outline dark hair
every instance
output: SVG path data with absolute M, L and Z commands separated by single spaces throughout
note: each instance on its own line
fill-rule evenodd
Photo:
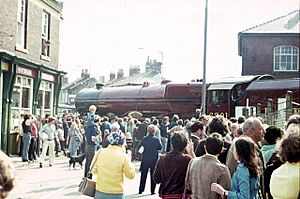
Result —
M 247 137 L 240 137 L 235 143 L 236 152 L 238 156 L 240 162 L 242 163 L 249 169 L 250 177 L 257 177 L 259 173 L 259 164 L 258 166 L 256 147 L 254 142 L 251 138 Z
M 160 122 L 156 119 L 154 119 L 152 123 L 152 124 L 156 125 Z
M 177 152 L 183 152 L 185 149 L 187 145 L 188 141 L 188 139 L 185 133 L 183 132 L 176 132 L 172 135 L 171 139 L 171 143 L 173 147 L 173 150 Z
M 283 131 L 280 130 L 282 129 L 275 127 L 277 126 L 271 126 L 267 128 L 265 134 L 264 133 L 264 138 L 268 143 L 268 144 L 272 145 L 277 143 L 275 142 L 282 137 Z
M 242 116 L 238 117 L 238 121 L 237 119 L 238 124 L 240 124 L 244 123 L 246 119 L 245 116 Z
M 216 155 L 220 154 L 223 148 L 223 137 L 218 133 L 212 133 L 207 139 L 206 137 L 205 144 L 206 152 L 212 155 Z
M 203 130 L 204 126 L 204 124 L 202 122 L 198 121 L 196 122 L 192 125 L 190 129 L 192 130 L 190 131 L 194 133 L 200 129 Z
M 208 127 L 209 134 L 212 133 L 216 132 L 220 134 L 224 137 L 229 131 L 228 123 L 227 122 L 225 118 L 221 116 L 215 116 L 209 124 Z
M 278 150 L 279 150 L 278 154 L 281 160 L 281 161 L 285 162 L 287 161 L 291 163 L 296 163 L 300 161 L 300 155 L 299 157 L 300 151 L 300 138 L 299 134 L 290 134 L 288 135 L 278 143 Z
M 25 114 L 24 117 L 24 121 L 22 123 L 23 132 L 25 133 L 26 124 L 25 124 L 28 119 L 30 119 L 30 115 L 29 114 Z

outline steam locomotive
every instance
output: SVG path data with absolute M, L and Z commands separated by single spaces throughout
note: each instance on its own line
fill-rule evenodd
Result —
M 93 104 L 97 106 L 97 114 L 102 115 L 112 115 L 124 116 L 132 112 L 139 112 L 145 117 L 154 116 L 161 117 L 165 115 L 170 115 L 177 114 L 182 118 L 190 118 L 195 115 L 195 110 L 201 107 L 202 95 L 202 82 L 176 83 L 168 81 L 162 81 L 161 85 L 153 85 L 145 84 L 140 86 L 105 87 L 91 88 L 81 90 L 76 96 L 75 101 L 75 105 L 78 112 L 83 115 L 88 111 L 88 107 Z M 267 102 L 268 98 L 272 98 L 275 104 L 278 98 L 283 98 L 288 90 L 292 91 L 297 103 L 299 104 L 299 79 L 276 79 L 269 75 L 258 75 L 256 76 L 244 76 L 237 78 L 226 78 L 206 85 L 207 95 L 206 103 L 207 101 L 206 113 L 213 115 L 219 114 L 228 118 L 237 116 L 241 107 L 247 106 L 248 107 L 255 106 L 260 103 L 263 111 L 267 106 Z

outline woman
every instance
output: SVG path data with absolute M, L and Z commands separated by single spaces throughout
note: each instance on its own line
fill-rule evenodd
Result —
M 95 199 L 124 199 L 124 174 L 128 179 L 133 179 L 135 175 L 135 170 L 134 166 L 131 162 L 131 150 L 126 154 L 124 148 L 125 141 L 125 137 L 123 133 L 119 131 L 113 132 L 106 138 L 110 143 L 108 147 L 100 150 L 94 158 L 92 162 L 96 161 L 94 166 L 92 170 L 92 174 L 96 176 L 96 188 Z
M 299 198 L 300 191 L 299 190 L 300 185 L 299 181 L 300 177 L 299 170 L 300 172 L 300 139 L 299 124 L 291 124 L 288 128 L 286 134 L 282 140 L 278 144 L 278 154 L 282 162 L 286 162 L 282 165 L 272 173 L 270 183 L 270 190 L 273 198 L 278 199 L 284 198 L 289 199 Z
M 83 139 L 81 134 L 78 128 L 76 123 L 74 122 L 73 121 L 70 127 L 67 141 L 67 145 L 69 144 L 70 157 L 75 157 L 77 154 L 77 150 L 78 150 L 81 143 Z
M 22 162 L 29 162 L 29 158 L 28 158 L 30 143 L 31 137 L 30 120 L 30 115 L 26 114 L 24 116 L 24 121 L 22 123 L 23 133 L 24 133 L 23 137 L 23 141 L 22 158 Z
M 167 198 L 177 199 L 182 198 L 184 193 L 185 178 L 187 169 L 189 163 L 192 158 L 188 155 L 184 153 L 186 147 L 188 143 L 188 139 L 184 132 L 175 132 L 171 138 L 171 143 L 173 150 L 160 157 L 157 163 L 153 176 L 155 183 L 161 184 L 159 190 L 159 195 L 162 199 Z
M 211 187 L 211 191 L 213 191 L 221 195 L 222 198 L 226 198 L 230 199 L 235 198 L 243 199 L 241 198 L 255 199 L 259 198 L 258 192 L 259 188 L 259 173 L 258 158 L 256 154 L 256 148 L 254 143 L 251 138 L 247 137 L 243 137 L 238 139 L 235 143 L 234 158 L 238 161 L 238 165 L 234 174 L 231 181 L 231 190 L 229 191 L 225 190 L 222 186 L 216 183 L 212 183 Z

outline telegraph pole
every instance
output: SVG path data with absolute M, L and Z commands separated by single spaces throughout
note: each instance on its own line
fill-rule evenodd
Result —
M 207 26 L 208 4 L 208 0 L 206 0 L 205 11 L 204 34 L 204 44 L 203 61 L 203 72 L 202 89 L 202 104 L 201 102 L 202 110 L 202 114 L 206 114 L 206 60 L 207 38 Z

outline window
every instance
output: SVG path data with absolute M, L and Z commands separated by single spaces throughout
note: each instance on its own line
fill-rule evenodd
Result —
M 221 104 L 228 103 L 228 91 L 226 90 L 219 90 L 215 91 L 212 91 L 210 97 L 210 103 L 215 105 L 216 104 Z
M 52 114 L 53 95 L 53 83 L 51 82 L 46 81 L 42 81 L 39 88 L 37 102 L 38 102 L 37 111 L 39 113 L 42 115 L 48 114 Z
M 46 12 L 43 12 L 42 17 L 42 49 L 41 54 L 45 56 L 50 56 L 50 14 Z
M 17 36 L 16 41 L 19 46 L 25 49 L 26 47 L 26 38 L 25 40 L 26 32 L 27 11 L 27 8 L 26 10 L 27 4 L 27 0 L 18 0 L 18 6 L 17 23 Z
M 289 46 L 285 45 L 286 46 L 279 46 L 274 48 L 274 71 L 298 71 L 299 63 L 299 50 L 298 48 L 293 46 Z

